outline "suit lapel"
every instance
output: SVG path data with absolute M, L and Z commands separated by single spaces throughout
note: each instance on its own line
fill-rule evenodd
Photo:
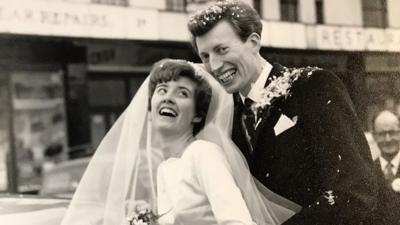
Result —
M 396 178 L 400 178 L 400 169 L 398 166 L 398 168 L 395 175 Z M 399 166 L 400 166 L 400 165 L 399 164 Z
M 271 82 L 273 77 L 278 77 L 283 75 L 284 67 L 281 65 L 277 63 L 273 63 L 273 68 L 271 70 L 270 75 L 269 73 L 268 78 L 264 86 L 265 87 L 267 87 Z
M 269 128 L 272 133 L 274 136 L 273 127 L 276 123 L 278 121 L 279 117 L 281 114 L 281 109 L 275 104 L 266 108 L 265 108 L 261 114 L 261 120 L 256 128 L 256 129 L 252 142 L 253 149 L 256 149 L 258 141 L 260 134 L 266 135 L 265 133 Z M 273 77 L 278 77 L 283 75 L 282 71 L 285 69 L 280 64 L 274 63 L 273 62 L 273 67 L 264 86 L 265 87 L 266 87 L 270 84 Z

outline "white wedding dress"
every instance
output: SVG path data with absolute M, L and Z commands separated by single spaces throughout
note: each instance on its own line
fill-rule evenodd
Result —
M 230 138 L 233 119 L 233 98 L 208 74 L 202 70 L 200 66 L 193 65 L 196 69 L 198 74 L 208 80 L 212 88 L 212 98 L 206 120 L 206 126 L 195 136 L 199 139 L 191 143 L 179 158 L 171 158 L 161 162 L 163 153 L 161 149 L 151 148 L 151 142 L 152 134 L 148 108 L 148 94 L 149 78 L 143 83 L 128 107 L 106 135 L 97 149 L 82 178 L 63 220 L 61 225 L 113 225 L 126 224 L 131 217 L 133 211 L 128 207 L 132 203 L 144 201 L 150 204 L 151 208 L 159 214 L 167 213 L 157 221 L 162 225 L 180 224 L 189 225 L 250 225 L 255 223 L 259 225 L 279 225 L 299 210 L 284 201 L 278 201 L 281 197 L 261 186 L 251 175 L 245 160 L 240 151 Z
M 230 167 L 222 149 L 217 144 L 202 140 L 196 140 L 188 146 L 180 158 L 171 158 L 161 163 L 158 169 L 157 176 L 158 212 L 160 214 L 167 213 L 157 221 L 162 225 L 178 224 L 193 225 L 246 225 L 254 224 L 243 197 L 232 176 Z

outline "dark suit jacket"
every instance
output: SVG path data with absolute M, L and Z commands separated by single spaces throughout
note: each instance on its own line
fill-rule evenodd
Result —
M 299 79 L 291 89 L 292 95 L 286 99 L 280 99 L 275 102 L 256 130 L 253 146 L 253 153 L 249 149 L 249 144 L 246 139 L 240 116 L 241 112 L 241 103 L 237 101 L 238 95 L 234 96 L 236 100 L 232 138 L 242 151 L 248 161 L 252 174 L 268 188 L 278 194 L 302 206 L 302 210 L 283 224 L 288 225 L 305 225 L 328 224 L 337 225 L 341 224 L 350 225 L 367 224 L 377 205 L 377 182 L 373 172 L 373 167 L 368 145 L 362 130 L 352 103 L 341 81 L 332 73 L 322 70 L 317 70 L 307 79 Z M 297 116 L 297 124 L 276 137 L 273 129 L 282 113 L 290 118 Z M 283 67 L 275 63 L 270 75 L 281 76 Z
M 385 181 L 383 170 L 382 172 L 381 165 L 379 159 L 374 161 L 375 171 L 378 179 L 380 192 L 378 207 L 382 222 L 379 224 L 386 225 L 391 225 L 400 224 L 400 192 L 395 192 L 392 188 L 389 182 Z M 400 174 L 398 170 L 395 176 L 396 178 L 400 178 Z

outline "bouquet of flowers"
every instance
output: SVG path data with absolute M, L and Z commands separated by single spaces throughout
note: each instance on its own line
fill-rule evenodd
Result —
M 159 217 L 159 216 L 156 215 L 151 209 L 145 208 L 146 209 L 138 210 L 129 218 L 128 219 L 128 224 L 131 225 L 156 225 L 158 224 L 157 221 Z
M 158 219 L 166 214 L 172 210 L 172 209 L 164 213 L 159 215 L 153 212 L 151 208 L 150 204 L 145 201 L 141 200 L 138 201 L 128 201 L 126 204 L 126 210 L 131 213 L 128 213 L 127 219 L 128 225 L 158 225 Z

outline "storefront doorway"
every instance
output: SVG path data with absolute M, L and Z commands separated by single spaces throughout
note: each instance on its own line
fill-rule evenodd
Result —
M 88 90 L 89 108 L 91 139 L 91 144 L 93 149 L 97 149 L 96 148 L 106 133 L 111 127 L 128 105 L 136 92 L 148 74 L 147 72 L 91 72 L 89 75 Z

